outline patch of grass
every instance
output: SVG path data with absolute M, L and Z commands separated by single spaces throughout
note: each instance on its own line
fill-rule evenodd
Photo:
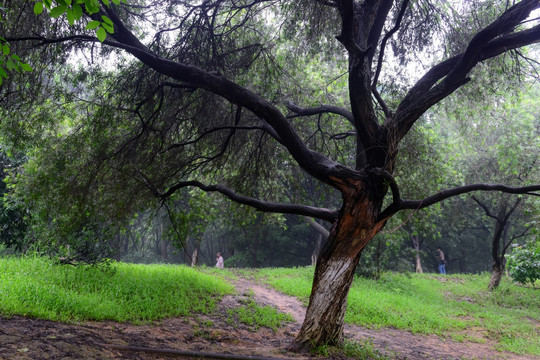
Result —
M 275 331 L 278 328 L 282 326 L 284 322 L 292 322 L 294 320 L 290 314 L 283 313 L 270 306 L 261 307 L 256 302 L 249 298 L 245 305 L 232 309 L 227 309 L 227 323 L 233 325 L 240 323 L 248 326 L 252 331 L 256 331 L 261 327 L 269 328 Z
M 214 310 L 217 302 L 222 295 L 232 293 L 234 287 L 215 277 L 200 273 L 190 267 L 166 265 L 139 265 L 120 263 L 113 263 L 107 271 L 100 268 L 85 266 L 76 267 L 61 265 L 57 265 L 48 259 L 36 257 L 18 258 L 0 258 L 0 315 L 20 315 L 59 321 L 110 320 L 124 322 L 143 323 L 174 316 L 186 316 L 196 313 L 208 314 Z
M 312 354 L 319 356 L 337 358 L 365 359 L 374 360 L 386 360 L 390 358 L 375 348 L 372 342 L 368 340 L 364 341 L 366 342 L 360 343 L 347 341 L 346 340 L 342 346 L 331 346 L 325 345 L 316 347 L 311 350 Z

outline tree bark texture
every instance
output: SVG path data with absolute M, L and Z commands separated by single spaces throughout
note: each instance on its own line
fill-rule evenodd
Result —
M 343 340 L 343 321 L 346 309 L 347 297 L 362 250 L 365 246 L 381 229 L 385 222 L 376 222 L 380 206 L 380 201 L 374 201 L 367 196 L 368 192 L 361 190 L 366 184 L 357 184 L 354 191 L 344 191 L 344 204 L 341 210 L 339 218 L 332 228 L 328 239 L 317 260 L 311 294 L 305 320 L 299 333 L 290 348 L 295 351 L 308 351 L 313 345 L 332 344 L 340 344 Z
M 423 273 L 423 271 L 421 263 L 420 248 L 420 244 L 419 239 L 417 235 L 412 235 L 412 238 L 413 246 L 415 250 L 415 272 L 418 273 Z

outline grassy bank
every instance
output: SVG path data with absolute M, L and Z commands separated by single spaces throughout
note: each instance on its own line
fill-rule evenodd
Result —
M 206 314 L 214 310 L 218 299 L 223 295 L 234 292 L 232 286 L 213 276 L 200 273 L 190 267 L 162 265 L 140 265 L 117 263 L 105 268 L 56 265 L 48 259 L 37 258 L 0 258 L 0 315 L 21 315 L 58 321 L 104 320 L 139 323 L 175 316 L 186 316 L 196 313 Z
M 447 336 L 459 341 L 464 340 L 476 342 L 484 342 L 486 337 L 498 341 L 497 348 L 521 354 L 529 354 L 540 355 L 540 289 L 518 286 L 507 280 L 503 282 L 498 290 L 491 292 L 486 291 L 490 275 L 451 275 L 442 277 L 434 274 L 408 274 L 384 273 L 379 280 L 356 278 L 349 294 L 346 322 L 372 328 L 389 327 L 406 330 L 416 333 Z M 267 269 L 256 271 L 255 276 L 265 281 L 280 291 L 297 297 L 306 303 L 310 294 L 313 268 L 299 268 L 297 269 Z

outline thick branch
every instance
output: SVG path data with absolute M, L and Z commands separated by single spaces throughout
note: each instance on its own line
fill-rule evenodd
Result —
M 328 184 L 334 185 L 334 181 L 330 179 L 333 174 L 352 171 L 317 153 L 307 148 L 280 110 L 257 94 L 229 80 L 223 76 L 209 73 L 195 66 L 174 62 L 160 57 L 152 53 L 137 40 L 123 25 L 113 13 L 112 9 L 107 9 L 107 14 L 111 13 L 111 17 L 118 29 L 112 36 L 119 42 L 127 44 L 126 50 L 145 64 L 160 73 L 182 82 L 186 82 L 207 90 L 225 99 L 250 111 L 272 127 L 275 132 L 274 138 L 278 138 L 302 168 L 311 175 Z
M 206 185 L 197 181 L 186 181 L 184 182 L 180 182 L 170 188 L 164 193 L 156 193 L 156 195 L 164 199 L 168 197 L 181 188 L 188 187 L 197 187 L 206 192 L 218 192 L 226 196 L 231 200 L 238 203 L 252 207 L 259 211 L 265 212 L 294 214 L 307 216 L 331 222 L 337 221 L 338 216 L 338 212 L 333 210 L 296 204 L 285 204 L 266 202 L 256 199 L 237 194 L 232 190 L 222 185 Z
M 405 200 L 401 199 L 397 201 L 394 199 L 393 203 L 380 213 L 379 217 L 379 221 L 381 221 L 388 218 L 401 210 L 410 209 L 421 209 L 455 196 L 475 191 L 498 191 L 507 193 L 540 196 L 540 193 L 536 193 L 540 190 L 540 185 L 535 185 L 520 187 L 512 187 L 500 184 L 473 184 L 442 191 L 438 193 L 420 200 Z

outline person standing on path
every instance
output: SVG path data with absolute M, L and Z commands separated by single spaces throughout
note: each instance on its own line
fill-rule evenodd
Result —
M 218 268 L 223 269 L 224 267 L 224 262 L 223 257 L 222 257 L 220 252 L 218 252 L 217 255 L 216 263 L 215 267 Z
M 439 259 L 439 263 L 438 268 L 440 274 L 446 274 L 445 263 L 445 257 L 443 252 L 439 246 L 437 249 L 438 255 L 435 256 Z

